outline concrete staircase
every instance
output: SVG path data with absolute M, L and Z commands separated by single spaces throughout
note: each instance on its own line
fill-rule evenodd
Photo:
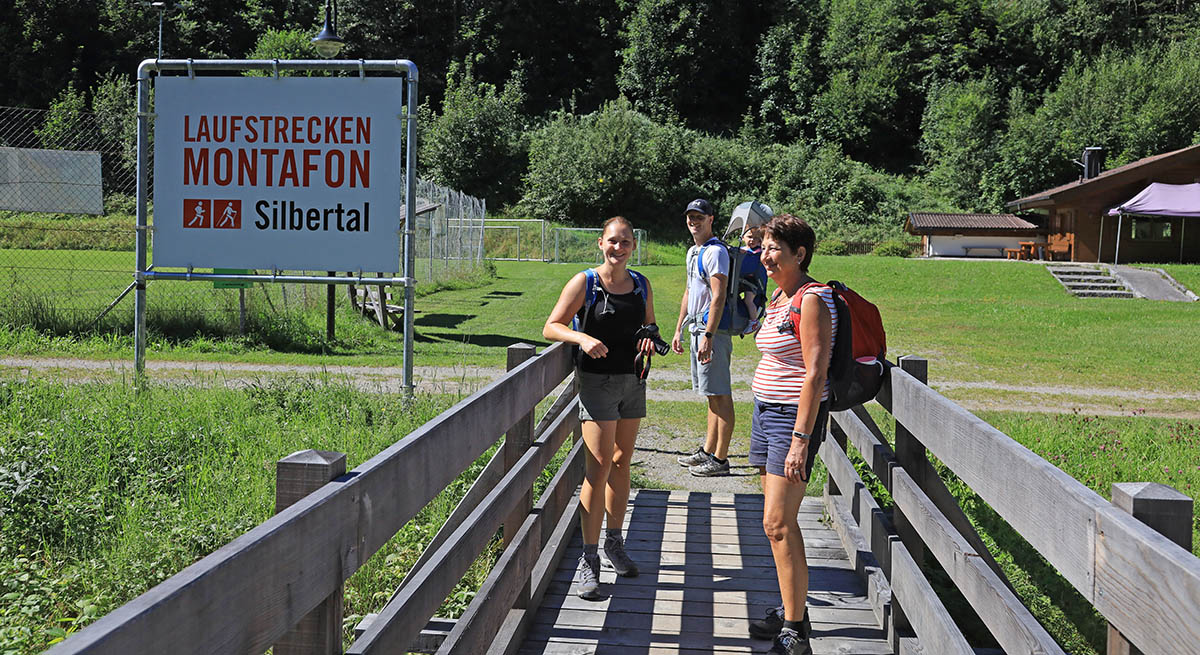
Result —
M 1064 287 L 1068 292 L 1078 297 L 1133 298 L 1137 296 L 1124 282 L 1115 277 L 1106 266 L 1099 264 L 1077 264 L 1056 263 L 1047 265 L 1047 269 Z

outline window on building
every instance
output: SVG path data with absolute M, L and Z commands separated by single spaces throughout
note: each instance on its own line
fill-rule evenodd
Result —
M 1155 241 L 1166 241 L 1172 239 L 1171 224 L 1170 220 L 1145 218 L 1134 218 L 1131 222 L 1131 238 L 1136 240 Z

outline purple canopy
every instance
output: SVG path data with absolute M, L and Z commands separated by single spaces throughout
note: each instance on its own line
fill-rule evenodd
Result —
M 1200 183 L 1181 184 L 1151 183 L 1142 191 L 1126 202 L 1107 211 L 1109 216 L 1117 216 L 1123 214 L 1182 217 L 1200 217 Z

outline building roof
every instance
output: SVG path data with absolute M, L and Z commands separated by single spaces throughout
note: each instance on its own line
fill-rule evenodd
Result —
M 1065 193 L 1083 190 L 1093 186 L 1098 187 L 1105 186 L 1110 183 L 1122 184 L 1155 171 L 1145 169 L 1156 169 L 1190 161 L 1200 161 L 1200 143 L 1185 148 L 1144 158 L 1103 172 L 1095 177 L 1085 180 L 1081 178 L 1069 183 L 1065 184 L 1006 203 L 1006 207 L 1019 209 L 1037 207 L 1044 207 L 1052 205 L 1057 197 Z
M 922 212 L 914 212 L 909 214 L 906 224 L 906 230 L 913 234 L 952 230 L 959 231 L 1036 231 L 1040 227 L 1013 214 L 940 213 Z

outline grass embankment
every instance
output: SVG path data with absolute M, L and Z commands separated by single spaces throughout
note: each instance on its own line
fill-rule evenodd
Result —
M 350 470 L 448 407 L 454 398 L 419 396 L 407 406 L 397 397 L 369 394 L 329 381 L 313 379 L 266 379 L 246 389 L 152 387 L 136 393 L 124 382 L 73 385 L 11 380 L 0 382 L 0 640 L 0 653 L 33 653 L 117 607 L 273 515 L 275 462 L 293 451 L 309 448 L 345 452 Z M 345 589 L 346 628 L 351 629 L 357 618 L 382 606 L 486 462 L 485 456 L 455 481 L 347 582 Z M 499 552 L 495 543 L 455 588 L 441 611 L 450 617 L 464 610 Z

